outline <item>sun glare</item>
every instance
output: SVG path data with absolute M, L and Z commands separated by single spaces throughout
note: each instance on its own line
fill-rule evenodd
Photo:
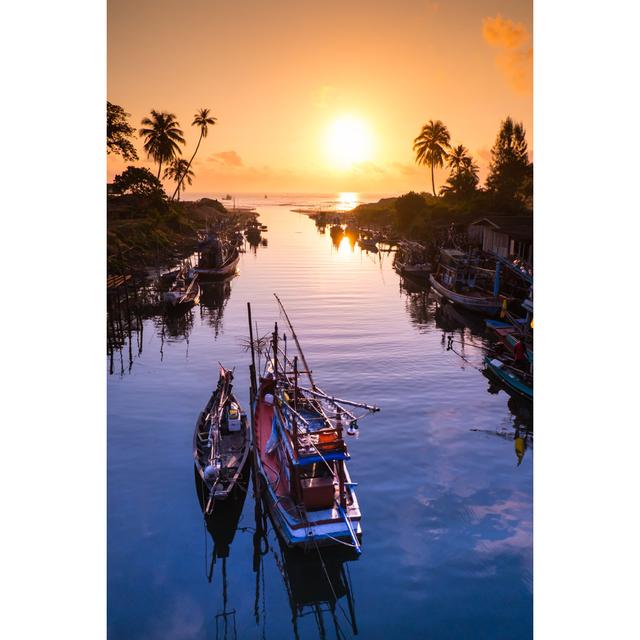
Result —
M 326 145 L 328 158 L 332 166 L 339 169 L 348 169 L 354 164 L 365 161 L 370 159 L 373 145 L 372 135 L 366 123 L 361 119 L 351 116 L 342 116 L 331 123 L 327 130 Z

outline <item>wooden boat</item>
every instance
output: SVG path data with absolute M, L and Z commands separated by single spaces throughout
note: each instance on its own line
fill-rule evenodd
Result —
M 207 404 L 197 421 L 193 439 L 193 456 L 196 470 L 206 490 L 205 515 L 210 513 L 216 501 L 228 499 L 245 469 L 251 446 L 251 436 L 246 417 L 232 391 L 233 372 L 221 367 L 218 383 Z
M 176 267 L 160 274 L 160 279 L 162 283 L 168 284 L 174 281 L 178 276 L 181 272 L 181 267 Z
M 192 271 L 194 275 L 198 275 L 203 279 L 224 279 L 234 274 L 240 259 L 238 248 L 234 247 L 229 252 L 222 262 L 219 267 L 209 266 L 205 266 L 204 262 L 200 261 L 197 267 L 195 267 Z
M 467 259 L 466 261 L 463 253 L 456 250 L 442 250 L 441 258 L 435 274 L 429 276 L 431 287 L 438 293 L 454 304 L 483 315 L 494 316 L 499 312 L 503 300 L 498 294 L 499 287 L 498 272 L 483 268 Z M 493 282 L 493 291 L 488 290 Z
M 377 243 L 375 239 L 371 238 L 363 237 L 359 237 L 358 243 L 361 248 L 374 253 L 378 253 Z
M 377 407 L 336 399 L 323 392 L 314 382 L 294 331 L 279 300 L 305 368 L 303 372 L 298 371 L 298 355 L 291 360 L 280 348 L 277 323 L 270 345 L 265 351 L 266 367 L 258 385 L 252 364 L 252 401 L 255 462 L 264 486 L 264 498 L 275 527 L 286 545 L 307 550 L 316 546 L 342 544 L 360 553 L 361 515 L 355 491 L 345 463 L 350 457 L 343 436 L 345 426 L 349 434 L 355 433 L 358 417 L 344 406 L 364 408 L 366 414 L 377 411 Z M 308 377 L 310 388 L 304 388 L 298 383 L 301 372 Z
M 163 296 L 163 301 L 167 311 L 184 311 L 191 306 L 199 301 L 201 291 L 198 281 L 197 276 L 193 278 L 188 285 L 187 280 L 182 272 L 176 279 L 170 290 L 165 292 Z
M 531 374 L 521 371 L 497 358 L 493 358 L 489 356 L 485 356 L 484 362 L 487 370 L 502 382 L 510 393 L 514 393 L 529 400 L 533 400 L 533 380 Z
M 404 277 L 424 278 L 428 278 L 431 271 L 431 265 L 427 258 L 427 251 L 425 247 L 418 242 L 403 241 L 398 244 L 398 248 L 393 263 L 395 270 Z

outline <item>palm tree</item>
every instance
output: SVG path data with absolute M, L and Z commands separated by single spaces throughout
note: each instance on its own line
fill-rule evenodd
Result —
M 462 145 L 457 146 L 452 148 L 451 152 L 447 156 L 447 165 L 455 174 L 459 174 L 464 168 L 468 166 L 471 161 L 467 148 Z
M 182 131 L 174 114 L 151 110 L 151 118 L 145 117 L 141 122 L 142 127 L 139 131 L 139 137 L 145 137 L 144 148 L 148 155 L 158 162 L 158 180 L 160 177 L 160 173 L 163 162 L 170 162 L 182 153 L 179 144 L 185 144 Z
M 427 124 L 423 125 L 422 129 L 418 137 L 414 139 L 413 149 L 416 153 L 416 163 L 431 166 L 432 187 L 434 196 L 436 196 L 435 182 L 434 177 L 434 167 L 442 167 L 447 156 L 447 150 L 450 146 L 450 135 L 448 129 L 441 120 L 434 121 L 430 120 Z
M 208 131 L 208 125 L 214 126 L 218 119 L 210 115 L 210 110 L 206 108 L 201 108 L 194 116 L 192 126 L 198 126 L 200 129 L 200 136 L 195 150 L 187 166 L 187 170 L 189 169 L 198 151 L 202 138 L 207 137 Z M 182 180 L 180 180 L 172 197 L 174 199 L 182 184 Z
M 168 167 L 166 167 L 163 176 L 164 179 L 171 179 L 175 181 L 181 189 L 180 190 L 184 191 L 186 187 L 185 182 L 189 185 L 191 185 L 194 174 L 190 168 L 186 159 L 182 158 L 178 159 L 174 159 Z M 179 201 L 180 197 L 180 191 L 178 191 L 177 198 Z
M 447 181 L 446 185 L 441 188 L 440 195 L 448 194 L 459 194 L 457 195 L 469 194 L 476 190 L 478 181 L 478 167 L 470 156 L 467 148 L 461 145 L 452 148 L 451 152 L 447 156 L 447 164 L 451 171 Z

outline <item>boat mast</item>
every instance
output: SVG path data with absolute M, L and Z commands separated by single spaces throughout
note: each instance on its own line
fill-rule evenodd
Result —
M 300 345 L 296 334 L 291 322 L 285 309 L 281 301 L 278 296 L 274 292 L 274 297 L 275 297 L 283 313 L 288 324 L 295 342 L 296 346 L 304 364 L 307 376 L 308 376 L 311 383 L 313 389 L 317 388 L 312 377 L 312 374 Z

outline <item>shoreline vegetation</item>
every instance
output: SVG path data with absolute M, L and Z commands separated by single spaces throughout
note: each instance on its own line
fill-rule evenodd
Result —
M 192 124 L 199 132 L 197 144 L 189 160 L 180 157 L 186 143 L 175 114 L 151 110 L 150 116 L 142 119 L 138 136 L 144 140 L 143 147 L 147 154 L 158 166 L 156 176 L 147 168 L 130 165 L 107 186 L 107 275 L 139 275 L 144 277 L 149 271 L 170 267 L 194 251 L 203 234 L 211 229 L 229 237 L 251 225 L 255 225 L 258 214 L 251 208 L 235 208 L 229 212 L 218 200 L 203 198 L 197 201 L 180 201 L 180 197 L 195 175 L 191 167 L 203 140 L 217 120 L 206 107 L 195 112 Z M 129 114 L 120 106 L 107 102 L 107 153 L 119 155 L 126 161 L 138 161 L 138 155 L 131 139 L 137 132 L 128 122 Z M 173 194 L 169 197 L 160 178 L 175 182 Z
M 490 171 L 483 188 L 479 185 L 478 166 L 463 144 L 452 146 L 450 133 L 442 121 L 430 121 L 423 126 L 413 145 L 417 164 L 429 167 L 433 193 L 411 191 L 400 196 L 383 198 L 377 202 L 361 204 L 349 211 L 340 212 L 306 208 L 295 210 L 312 218 L 320 229 L 328 224 L 345 226 L 354 230 L 377 235 L 381 240 L 395 242 L 406 240 L 417 242 L 432 248 L 446 236 L 483 217 L 502 218 L 529 218 L 533 227 L 533 163 L 529 162 L 526 135 L 523 125 L 508 117 L 501 124 L 491 152 Z M 434 171 L 436 167 L 442 168 L 447 164 L 449 175 L 444 185 L 437 192 Z
M 381 199 L 377 202 L 360 204 L 352 210 L 343 212 L 304 208 L 294 210 L 311 217 L 319 228 L 340 225 L 387 242 L 414 241 L 432 249 L 441 241 L 475 220 L 488 216 L 530 218 L 533 226 L 533 164 L 529 162 L 524 126 L 508 117 L 501 123 L 491 154 L 490 171 L 483 188 L 479 185 L 478 166 L 464 145 L 451 146 L 451 135 L 443 121 L 431 120 L 423 125 L 413 144 L 416 163 L 429 168 L 432 193 L 411 191 L 403 195 Z M 192 125 L 200 131 L 197 144 L 188 162 L 181 157 L 185 139 L 174 114 L 152 110 L 150 116 L 143 118 L 138 133 L 146 153 L 158 166 L 156 176 L 147 168 L 130 165 L 107 186 L 107 230 L 108 274 L 142 273 L 171 266 L 193 251 L 203 232 L 213 229 L 224 235 L 230 235 L 255 224 L 258 214 L 251 208 L 228 210 L 217 200 L 206 198 L 195 201 L 180 201 L 180 196 L 193 179 L 192 163 L 209 131 L 218 121 L 203 107 L 195 113 Z M 107 152 L 117 154 L 129 162 L 139 159 L 131 139 L 136 133 L 123 108 L 107 102 Z M 434 169 L 446 166 L 450 169 L 446 182 L 437 192 Z M 169 197 L 160 178 L 175 182 L 174 194 Z

